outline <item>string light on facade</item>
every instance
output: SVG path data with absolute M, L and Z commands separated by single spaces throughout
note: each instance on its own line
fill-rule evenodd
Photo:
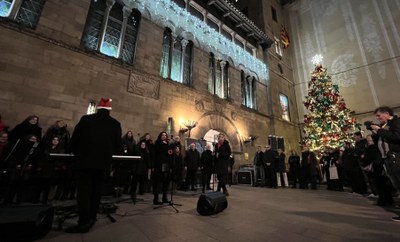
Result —
M 266 64 L 261 61 L 249 53 L 244 49 L 240 47 L 209 26 L 203 21 L 192 15 L 184 9 L 180 7 L 175 3 L 170 0 L 154 0 L 150 1 L 146 0 L 124 0 L 124 2 L 135 6 L 146 17 L 153 20 L 153 22 L 165 27 L 172 27 L 176 29 L 181 29 L 185 32 L 193 34 L 196 42 L 206 51 L 219 54 L 224 57 L 232 59 L 234 65 L 237 66 L 242 65 L 257 74 L 260 80 L 264 82 L 268 81 L 269 77 L 269 72 Z

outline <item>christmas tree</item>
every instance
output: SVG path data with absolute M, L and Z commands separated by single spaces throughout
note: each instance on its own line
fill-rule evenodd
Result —
M 350 118 L 350 110 L 346 107 L 346 103 L 339 93 L 339 89 L 338 85 L 332 83 L 331 77 L 327 74 L 327 70 L 317 63 L 311 76 L 311 80 L 308 85 L 309 90 L 304 105 L 309 112 L 308 114 L 304 115 L 304 131 L 306 135 L 304 142 L 312 151 L 321 152 L 329 148 L 338 148 L 344 145 L 345 141 L 352 143 L 352 134 L 356 129 L 360 130 L 360 124 L 357 123 L 355 118 Z

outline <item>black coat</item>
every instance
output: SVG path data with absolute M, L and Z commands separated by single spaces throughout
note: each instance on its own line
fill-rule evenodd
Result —
M 268 167 L 273 168 L 275 168 L 275 161 L 277 156 L 277 152 L 270 149 L 271 150 L 266 150 L 263 154 L 263 160 L 264 164 L 268 165 Z
M 302 156 L 301 165 L 303 170 L 307 170 L 309 171 L 311 175 L 316 175 L 318 174 L 318 170 L 317 165 L 318 167 L 318 162 L 316 156 L 313 152 L 307 151 L 306 152 L 302 152 Z
M 138 161 L 134 161 L 138 163 L 134 166 L 133 174 L 140 175 L 147 175 L 148 173 L 148 169 L 150 169 L 150 157 L 149 152 L 147 148 L 144 149 L 140 148 L 137 152 L 139 153 L 142 159 L 143 160 Z
M 163 172 L 167 172 L 167 170 L 162 170 L 163 166 L 168 168 L 169 170 L 171 167 L 173 157 L 172 156 L 173 152 L 172 147 L 167 143 L 162 142 L 164 141 L 157 139 L 154 145 L 154 155 L 152 163 L 152 167 L 156 173 Z
M 38 124 L 34 125 L 30 124 L 29 121 L 26 120 L 21 123 L 15 126 L 13 130 L 10 132 L 9 137 L 9 141 L 14 144 L 15 144 L 17 140 L 26 138 L 26 136 L 30 135 L 34 135 L 36 136 L 38 141 L 40 141 L 42 137 L 42 128 L 37 125 Z
M 51 146 L 52 138 L 56 136 L 59 137 L 59 140 L 61 148 L 65 151 L 69 151 L 70 135 L 69 130 L 68 132 L 67 127 L 60 127 L 57 125 L 53 125 L 47 130 L 45 135 L 44 138 L 44 139 L 46 146 Z
M 289 167 L 290 171 L 295 171 L 299 170 L 300 166 L 300 157 L 297 155 L 291 155 L 288 159 Z
M 139 148 L 136 143 L 134 139 L 123 138 L 121 143 L 121 150 L 123 154 L 129 156 L 133 156 L 140 155 Z
M 383 140 L 389 144 L 389 150 L 395 152 L 400 152 L 400 118 L 396 116 L 395 115 L 393 119 L 388 121 L 387 125 L 390 126 L 388 130 L 382 128 L 377 131 L 377 135 L 383 139 Z
M 365 154 L 363 158 L 361 159 L 360 164 L 363 167 L 370 165 L 372 163 L 374 163 L 376 165 L 380 164 L 381 160 L 381 157 L 380 152 L 378 148 L 375 144 L 370 144 L 372 145 L 368 145 L 365 151 Z
M 174 182 L 181 182 L 183 179 L 183 158 L 181 154 L 180 153 L 178 154 L 174 153 L 173 156 L 173 161 L 172 174 L 172 178 Z
M 201 159 L 200 166 L 204 168 L 203 169 L 207 170 L 211 170 L 213 169 L 214 161 L 214 157 L 211 150 L 205 150 L 201 155 Z
M 231 148 L 229 143 L 226 139 L 220 147 L 218 143 L 215 146 L 215 155 L 216 153 L 215 160 L 215 168 L 217 173 L 220 174 L 228 174 L 229 159 L 231 154 Z
M 120 123 L 115 119 L 110 116 L 108 110 L 101 109 L 95 114 L 83 116 L 79 122 L 75 127 L 71 140 L 72 150 L 77 159 L 77 169 L 89 169 L 106 170 L 110 169 L 112 157 L 113 154 L 117 154 L 120 146 L 122 132 Z
M 285 154 L 283 153 L 279 154 L 277 154 L 276 161 L 276 171 L 279 172 L 286 172 L 285 158 L 286 158 Z
M 196 149 L 194 150 L 190 149 L 186 151 L 185 162 L 185 166 L 186 166 L 188 170 L 198 170 L 198 169 L 200 165 L 200 154 L 198 150 Z
M 255 156 L 254 157 L 253 164 L 257 166 L 262 166 L 263 164 L 263 153 L 261 150 L 260 152 L 256 152 Z

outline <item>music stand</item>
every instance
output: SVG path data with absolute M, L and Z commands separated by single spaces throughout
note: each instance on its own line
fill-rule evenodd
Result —
M 54 206 L 55 210 L 56 221 L 58 230 L 62 230 L 63 225 L 65 221 L 65 220 L 73 218 L 78 217 L 78 211 L 76 203 L 74 204 Z M 73 168 L 75 161 L 75 157 L 73 154 L 57 153 L 49 153 L 48 158 L 51 162 L 53 170 L 57 167 L 68 167 L 68 168 L 73 170 Z
M 170 169 L 171 181 L 170 198 L 170 202 L 167 204 L 154 207 L 154 209 L 156 209 L 164 207 L 170 206 L 174 209 L 176 213 L 179 213 L 179 210 L 175 207 L 178 206 L 182 206 L 182 204 L 178 204 L 173 202 L 174 192 L 174 186 L 175 182 L 173 178 L 172 180 L 172 174 L 174 174 L 175 161 L 175 157 L 172 162 L 171 171 Z
M 117 166 L 121 166 L 126 169 L 129 170 L 135 170 L 133 169 L 137 162 L 142 160 L 142 157 L 140 156 L 127 156 L 117 155 L 113 155 L 112 158 L 112 165 L 116 167 Z M 136 197 L 132 197 L 130 198 L 122 199 L 122 198 L 116 201 L 116 203 L 120 203 L 126 201 L 132 200 L 133 204 L 136 204 L 136 202 L 141 202 L 145 200 L 141 199 L 137 199 Z

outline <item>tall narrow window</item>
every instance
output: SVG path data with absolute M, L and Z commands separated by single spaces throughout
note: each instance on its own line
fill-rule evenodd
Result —
M 187 85 L 191 85 L 192 73 L 192 63 L 193 55 L 192 57 L 193 46 L 192 42 L 182 38 L 173 35 L 170 29 L 166 28 L 164 32 L 162 54 L 161 64 L 160 71 L 160 75 L 164 78 L 169 78 L 177 82 L 183 83 Z
M 277 55 L 282 56 L 282 49 L 279 39 L 275 36 L 274 35 L 275 42 L 274 40 L 276 54 L 279 54 Z
M 228 98 L 229 96 L 229 63 L 226 61 L 215 58 L 214 54 L 210 52 L 209 65 L 209 89 L 210 93 L 214 94 L 220 97 L 221 98 Z
M 289 121 L 290 121 L 289 109 L 288 104 L 288 97 L 285 95 L 281 94 L 279 95 L 280 101 L 280 102 L 282 110 L 282 119 Z
M 256 109 L 256 84 L 257 82 L 255 77 L 254 76 L 246 75 L 242 70 L 241 75 L 241 81 L 242 101 L 242 105 L 243 105 L 249 108 Z
M 0 0 L 0 17 L 9 17 L 10 14 L 14 3 L 16 1 L 14 0 Z
M 138 11 L 111 0 L 99 0 L 91 2 L 90 9 L 87 17 L 85 29 L 81 43 L 85 48 L 97 51 L 105 55 L 119 59 L 128 64 L 132 64 L 133 62 L 137 36 L 141 15 Z
M 275 8 L 271 6 L 271 12 L 272 18 L 276 23 L 277 21 L 277 13 Z
M 12 19 L 21 24 L 27 26 L 34 29 L 37 25 L 46 0 L 0 0 L 0 17 L 4 17 Z

